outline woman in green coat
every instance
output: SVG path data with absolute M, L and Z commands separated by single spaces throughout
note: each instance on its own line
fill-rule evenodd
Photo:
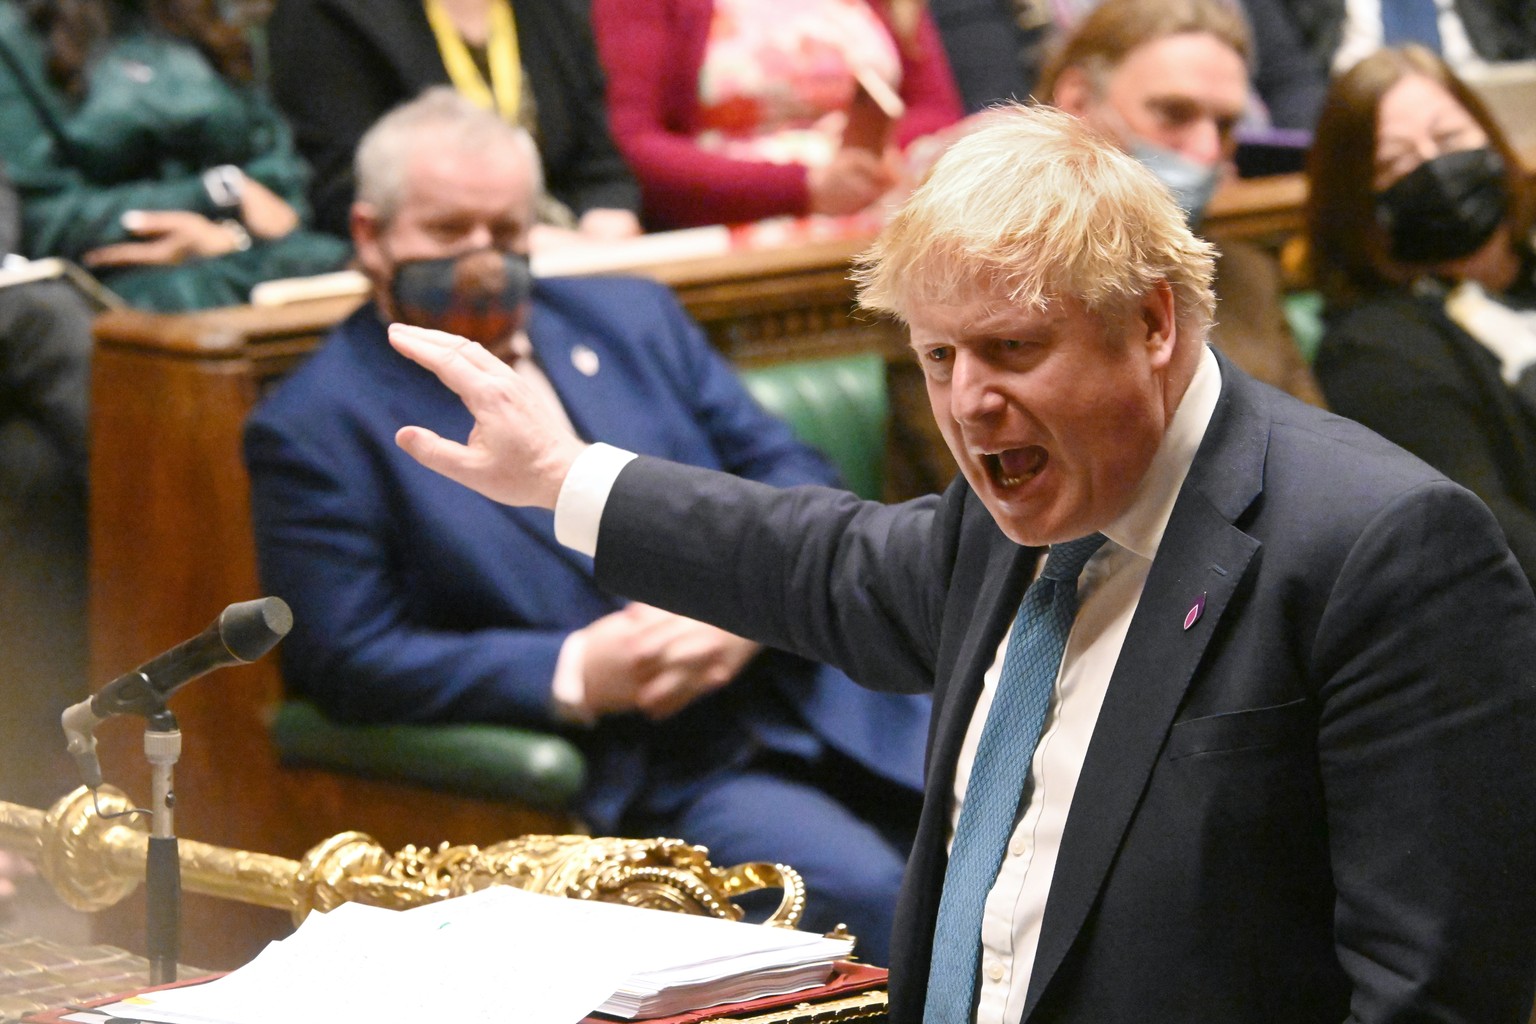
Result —
M 0 152 L 23 199 L 23 246 L 30 257 L 64 256 L 86 266 L 132 305 L 168 311 L 245 303 L 259 281 L 331 271 L 346 262 L 346 243 L 306 229 L 306 168 L 293 149 L 288 128 L 252 82 L 250 49 L 243 34 L 218 16 L 211 0 L 0 0 Z

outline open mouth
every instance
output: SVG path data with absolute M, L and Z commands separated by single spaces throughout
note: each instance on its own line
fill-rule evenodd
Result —
M 983 461 L 993 482 L 1000 488 L 1007 489 L 1017 487 L 1037 476 L 1045 467 L 1049 460 L 1049 455 L 1043 447 L 1036 445 L 1005 450 L 1001 452 L 983 455 Z

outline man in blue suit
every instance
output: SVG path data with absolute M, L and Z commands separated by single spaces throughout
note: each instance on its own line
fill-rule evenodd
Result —
M 557 544 L 548 511 L 507 509 L 424 470 L 394 445 L 394 433 L 405 423 L 428 423 L 445 436 L 467 437 L 473 422 L 452 392 L 389 347 L 384 324 L 401 317 L 441 324 L 473 337 L 541 382 L 541 401 L 582 436 L 776 485 L 833 482 L 830 466 L 757 405 L 664 288 L 629 278 L 531 280 L 524 253 L 538 183 L 535 154 L 528 136 L 445 90 L 434 90 L 383 118 L 360 145 L 353 239 L 376 294 L 252 415 L 245 437 L 263 585 L 292 605 L 296 625 L 282 648 L 286 684 L 343 722 L 489 721 L 567 729 L 588 754 L 589 777 L 577 809 L 598 834 L 672 835 L 707 846 L 716 862 L 780 861 L 800 869 L 808 885 L 807 927 L 824 929 L 846 921 L 869 961 L 884 963 L 894 901 L 919 804 L 927 698 L 869 694 L 838 673 L 685 617 L 615 599 L 594 584 L 591 560 Z
M 901 899 L 890 968 L 891 1020 L 897 1024 L 1091 1024 L 1217 1022 L 1224 1024 L 1525 1024 L 1536 983 L 1536 772 L 1536 602 L 1490 512 L 1472 494 L 1365 429 L 1260 385 L 1210 348 L 1212 253 L 1145 167 L 1060 110 L 1003 109 L 951 147 L 885 230 L 861 270 L 863 302 L 906 318 L 936 419 L 963 474 L 943 495 L 889 508 L 816 487 L 779 490 L 578 441 L 546 424 L 517 374 L 462 339 L 400 325 L 391 330 L 398 349 L 437 371 L 463 398 L 478 424 L 467 447 L 409 426 L 398 441 L 424 463 L 506 503 L 551 507 L 563 541 L 596 553 L 598 580 L 624 593 L 841 665 L 866 684 L 935 695 L 926 802 Z

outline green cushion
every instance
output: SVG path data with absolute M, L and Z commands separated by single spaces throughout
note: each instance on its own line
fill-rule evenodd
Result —
M 1298 348 L 1309 365 L 1313 361 L 1324 332 L 1322 295 L 1309 289 L 1287 293 L 1282 300 L 1282 309 Z
M 862 354 L 849 357 L 785 363 L 743 371 L 741 376 L 748 389 L 767 410 L 788 422 L 798 437 L 827 456 L 839 470 L 847 487 L 862 497 L 872 499 L 881 498 L 889 408 L 884 357 L 878 354 Z
M 541 808 L 565 808 L 584 783 L 585 764 L 581 753 L 563 737 L 513 727 L 484 724 L 412 724 L 356 726 L 335 723 L 306 701 L 286 700 L 279 709 L 269 731 L 284 765 L 310 767 L 410 783 L 458 794 L 519 802 Z

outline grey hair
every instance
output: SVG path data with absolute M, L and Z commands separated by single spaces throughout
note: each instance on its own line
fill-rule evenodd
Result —
M 544 187 L 538 148 L 528 131 L 473 103 L 447 85 L 429 87 L 416 98 L 394 108 L 372 125 L 359 142 L 353 161 L 357 200 L 372 205 L 381 224 L 391 222 L 404 198 L 406 171 L 411 154 L 425 146 L 468 154 L 482 152 L 495 145 L 511 143 L 527 161 L 532 173 L 535 194 L 529 198 L 536 205 Z

